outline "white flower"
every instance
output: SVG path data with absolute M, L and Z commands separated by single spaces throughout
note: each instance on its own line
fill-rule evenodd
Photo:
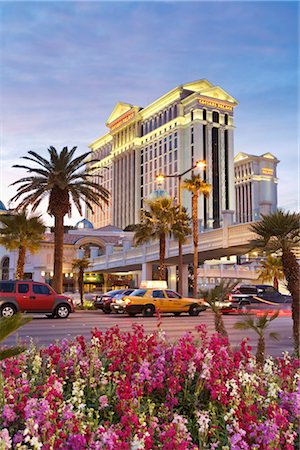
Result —
M 273 357 L 270 357 L 266 359 L 263 370 L 264 370 L 264 373 L 268 374 L 272 374 L 274 369 L 273 370 L 274 362 L 272 358 Z
M 133 450 L 143 450 L 145 448 L 144 443 L 144 439 L 139 439 L 137 435 L 134 435 L 133 440 L 131 443 L 130 449 Z
M 205 410 L 200 411 L 196 412 L 198 427 L 199 425 L 199 432 L 200 434 L 205 433 L 208 431 L 210 420 L 209 416 L 209 412 Z
M 194 362 L 195 361 L 191 361 L 189 364 L 189 365 L 187 370 L 189 375 L 188 378 L 191 380 L 193 380 L 196 372 L 196 366 Z
M 225 384 L 228 392 L 231 397 L 236 397 L 238 394 L 238 386 L 236 382 L 236 380 L 232 379 L 228 380 L 227 380 Z

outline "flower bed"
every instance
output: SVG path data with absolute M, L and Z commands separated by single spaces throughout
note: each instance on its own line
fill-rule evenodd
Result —
M 105 334 L 93 329 L 91 341 L 87 342 L 83 337 L 79 337 L 73 342 L 64 341 L 40 350 L 31 347 L 22 355 L 1 362 L 2 386 L 0 393 L 0 449 L 62 449 L 66 450 L 97 449 L 125 450 L 150 449 L 180 450 L 191 449 L 294 449 L 298 441 L 297 428 L 299 413 L 299 360 L 291 359 L 287 354 L 276 360 L 268 359 L 263 367 L 257 367 L 246 341 L 242 343 L 238 350 L 231 350 L 226 340 L 217 334 L 208 339 L 205 327 L 199 326 L 197 339 L 188 333 L 175 343 L 170 343 L 161 331 L 153 335 L 147 335 L 141 326 L 134 325 L 131 333 L 120 332 L 118 327 L 111 328 Z

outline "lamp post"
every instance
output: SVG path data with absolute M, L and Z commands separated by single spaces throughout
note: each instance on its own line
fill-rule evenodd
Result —
M 165 178 L 177 178 L 178 182 L 178 199 L 179 213 L 183 212 L 182 211 L 182 177 L 191 171 L 197 168 L 200 169 L 205 169 L 207 163 L 203 160 L 198 160 L 195 165 L 194 165 L 180 174 L 160 174 L 155 177 L 158 182 L 163 182 Z M 183 284 L 183 261 L 182 246 L 182 242 L 179 238 L 178 245 L 178 291 L 182 296 Z

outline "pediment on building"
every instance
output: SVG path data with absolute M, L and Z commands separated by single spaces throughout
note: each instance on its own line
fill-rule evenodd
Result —
M 126 103 L 122 102 L 118 102 L 115 106 L 112 112 L 107 121 L 107 124 L 109 124 L 117 119 L 121 116 L 129 111 L 133 108 L 133 105 L 131 104 Z
M 274 155 L 269 152 L 268 152 L 264 154 L 263 153 L 262 157 L 274 160 L 278 159 L 274 156 Z
M 141 108 L 141 107 L 126 103 L 122 102 L 118 102 L 114 108 L 106 123 L 107 126 L 109 127 L 120 120 L 121 120 L 126 117 L 132 115 L 130 114 L 135 115 Z
M 249 154 L 243 153 L 244 152 L 239 152 L 234 158 L 234 162 L 237 162 L 242 160 L 245 159 L 249 158 Z
M 185 84 L 182 86 L 183 88 L 184 89 L 196 92 L 201 92 L 214 86 L 214 85 L 207 80 L 206 79 L 202 79 L 189 83 Z
M 238 101 L 223 89 L 219 86 L 213 86 L 209 88 L 201 91 L 201 95 L 215 99 L 228 102 L 231 103 L 238 104 Z

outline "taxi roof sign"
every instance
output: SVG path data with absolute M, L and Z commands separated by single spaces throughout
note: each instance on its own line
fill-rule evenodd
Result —
M 140 286 L 141 289 L 166 289 L 168 288 L 167 283 L 166 281 L 160 280 L 143 280 L 145 281 L 141 281 Z

